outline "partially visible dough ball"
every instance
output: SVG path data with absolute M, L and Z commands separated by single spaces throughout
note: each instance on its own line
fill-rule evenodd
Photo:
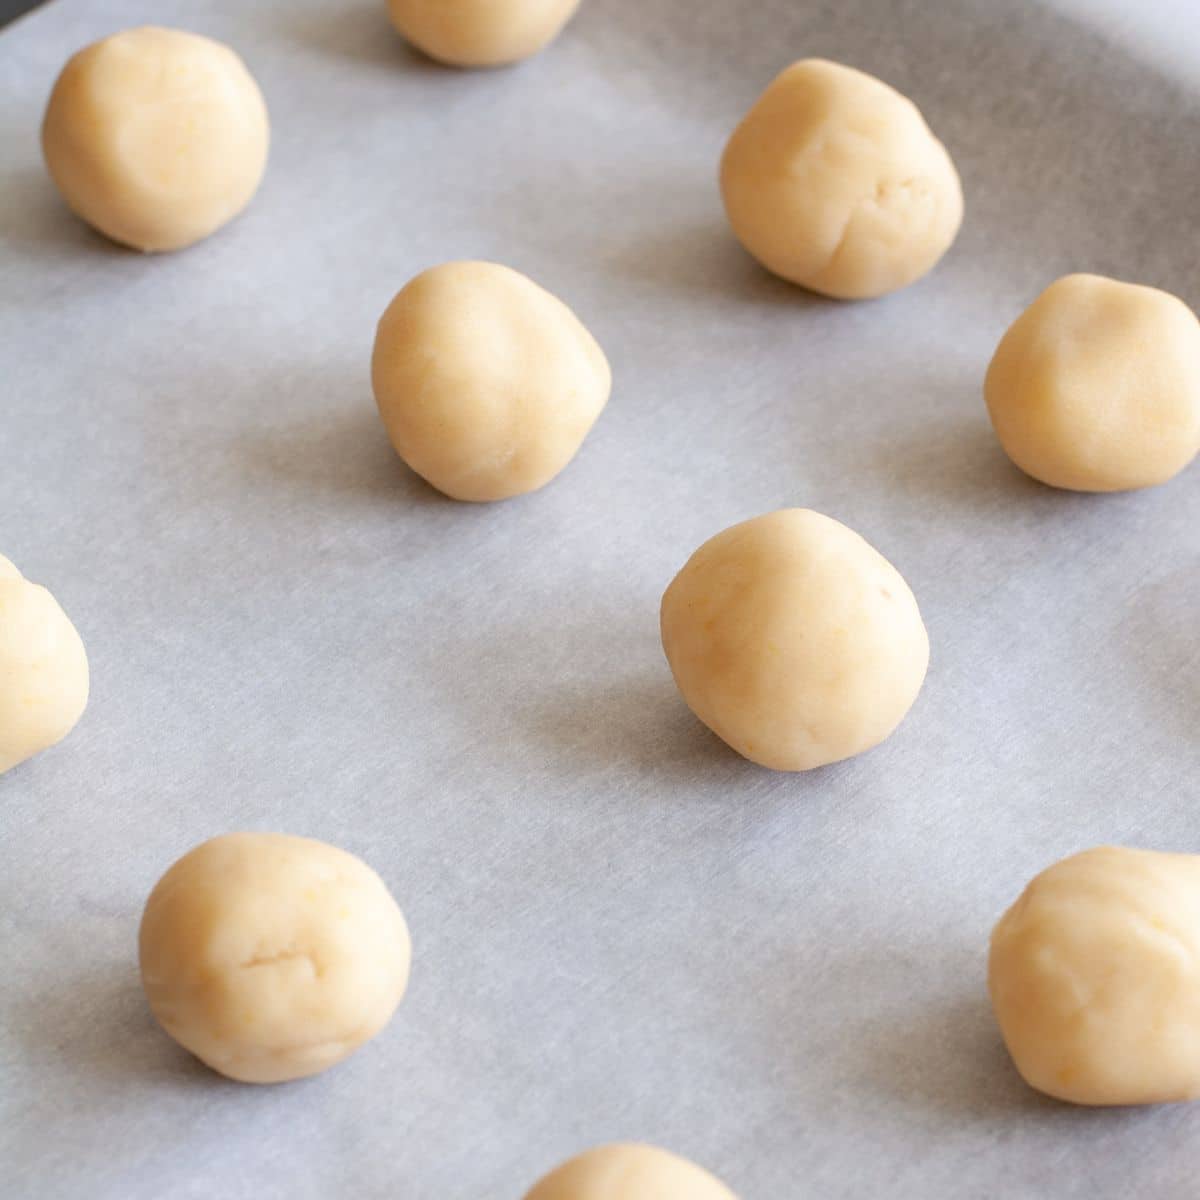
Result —
M 695 716 L 743 756 L 769 768 L 791 771 L 812 769 L 862 753 L 886 739 L 905 717 L 922 687 L 929 658 L 929 640 L 913 594 L 897 570 L 855 532 L 831 518 L 809 510 L 788 508 L 735 525 L 700 546 L 668 587 L 661 604 L 662 643 L 676 683 Z
M 1183 470 L 1200 451 L 1200 321 L 1182 301 L 1166 292 L 1093 275 L 1075 274 L 1053 282 L 1017 320 L 1003 337 L 986 377 L 985 398 L 995 431 L 1010 459 L 1027 474 L 1051 486 L 1079 491 L 1106 492 L 1143 488 L 1164 482 Z
M 112 239 L 143 251 L 167 251 L 185 247 L 210 235 L 241 212 L 255 194 L 265 170 L 269 141 L 268 115 L 261 92 L 240 58 L 229 47 L 203 36 L 166 28 L 144 27 L 121 32 L 90 45 L 70 59 L 55 84 L 44 119 L 41 139 L 48 169 L 67 204 L 81 218 Z
M 487 262 L 453 262 L 424 271 L 401 290 L 379 321 L 371 364 L 374 392 L 384 424 L 399 456 L 434 487 L 461 501 L 493 501 L 536 490 L 550 481 L 571 461 L 608 400 L 611 384 L 610 368 L 597 342 L 566 305 L 517 271 Z
M 380 877 L 356 856 L 318 841 L 280 834 L 234 833 L 204 842 L 175 863 L 158 882 L 147 901 L 140 928 L 139 949 L 143 987 L 155 1017 L 170 1036 L 219 1073 L 243 1082 L 274 1083 L 317 1074 L 338 1063 L 385 1028 L 406 990 L 412 949 L 404 917 Z
M 733 133 L 721 163 L 721 185 L 727 214 L 736 235 L 750 253 L 775 274 L 817 292 L 843 299 L 872 298 L 902 288 L 929 272 L 955 241 L 963 217 L 963 197 L 959 177 L 948 152 L 932 133 L 915 104 L 886 84 L 860 71 L 823 59 L 798 61 L 777 77 Z
M 990 942 L 989 987 L 997 1020 L 1018 1070 L 1030 1086 L 1059 1099 L 1085 1105 L 1136 1105 L 1200 1098 L 1200 856 L 1106 847 L 1068 857 L 1037 876 L 997 925 Z
M 628 1144 L 599 1147 L 578 1155 L 544 1177 L 527 1195 L 525 1200 L 736 1200 L 734 1194 L 714 1176 L 689 1161 L 663 1150 L 646 1145 Z
M 387 0 L 391 19 L 398 32 L 429 56 L 454 66 L 483 67 L 510 64 L 534 55 L 556 38 L 577 10 L 580 0 Z
M 0 556 L 0 774 L 61 741 L 75 727 L 86 706 L 89 693 L 89 666 L 84 646 L 74 626 L 48 590 L 25 579 L 10 561 Z

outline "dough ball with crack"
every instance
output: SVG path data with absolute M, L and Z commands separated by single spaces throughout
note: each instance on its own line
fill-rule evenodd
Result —
M 0 775 L 60 741 L 75 727 L 86 707 L 89 694 L 89 667 L 86 652 L 77 630 L 48 589 L 26 580 L 9 560 L 0 556 Z
M 1184 302 L 1164 291 L 1093 275 L 1074 274 L 1052 283 L 1006 332 L 985 377 L 985 399 L 996 434 L 1013 463 L 1035 479 L 1055 487 L 1079 491 L 1106 492 L 1144 488 L 1166 482 L 1187 467 L 1200 451 L 1200 322 Z
M 560 473 L 573 458 L 607 402 L 611 386 L 610 366 L 595 339 L 565 304 L 519 272 L 490 262 L 452 262 L 427 270 L 408 283 L 393 300 L 379 321 L 372 358 L 373 389 L 381 416 L 396 452 L 411 468 L 446 495 L 465 501 L 495 501 L 539 489 Z
M 963 217 L 963 197 L 959 178 L 951 158 L 911 101 L 878 79 L 850 67 L 813 58 L 793 64 L 773 81 L 730 138 L 721 165 L 721 185 L 727 214 L 736 235 L 751 254 L 776 275 L 818 292 L 846 300 L 876 297 L 908 285 L 930 271 L 955 241 Z
M 411 955 L 409 934 L 402 913 L 379 876 L 354 855 L 318 841 L 280 834 L 235 833 L 208 840 L 175 863 L 156 885 L 147 902 L 140 929 L 139 948 L 143 986 L 153 1014 L 169 1035 L 219 1073 L 244 1082 L 273 1083 L 317 1074 L 344 1059 L 386 1026 L 406 990 Z
M 389 0 L 390 18 L 398 32 L 427 55 L 450 65 L 466 67 L 490 67 L 514 63 L 536 54 L 556 38 L 574 14 L 581 0 Z
M 85 48 L 69 60 L 53 88 L 43 123 L 42 142 L 47 168 L 68 206 L 85 221 L 114 240 L 146 252 L 177 250 L 207 237 L 240 213 L 254 196 L 266 167 L 269 139 L 268 113 L 260 90 L 239 56 L 226 45 L 191 32 L 144 26 L 115 34 Z
M 994 929 L 990 947 L 989 990 L 1000 1029 L 1019 1072 L 1033 1088 L 1059 1099 L 1083 1105 L 1140 1105 L 1200 1098 L 1200 856 L 1104 846 L 1069 857 L 1037 875 Z
M 653 1146 L 637 1144 L 617 1144 L 594 1148 L 573 1158 L 543 1178 L 527 1195 L 525 1200 L 737 1200 L 731 1190 L 707 1171 L 683 1158 Z

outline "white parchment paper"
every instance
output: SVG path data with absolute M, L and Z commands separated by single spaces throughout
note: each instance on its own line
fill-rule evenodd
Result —
M 0 779 L 0 1192 L 9 1199 L 515 1200 L 553 1162 L 595 1141 L 649 1139 L 705 1162 L 746 1199 L 1195 1197 L 1200 1110 L 1085 1112 L 1042 1101 L 1020 1084 L 998 1041 L 983 988 L 987 933 L 1029 876 L 1061 855 L 1102 841 L 1199 851 L 1200 468 L 1151 493 L 1102 498 L 1053 493 L 1016 473 L 993 442 L 979 392 L 987 359 L 1008 322 L 1057 274 L 1086 269 L 1164 287 L 1200 305 L 1200 20 L 1193 4 L 1026 0 L 591 0 L 553 51 L 510 72 L 453 73 L 409 54 L 372 0 L 59 0 L 0 34 L 0 551 L 54 591 L 85 637 L 94 671 L 91 708 L 66 744 Z M 340 1069 L 304 1084 L 264 1089 L 226 1084 L 179 1052 L 151 1023 L 137 984 L 134 938 L 144 896 L 170 862 L 204 837 L 239 827 L 307 833 L 360 853 L 384 875 L 411 921 L 416 951 L 411 992 L 386 1034 Z M 919 597 L 934 647 L 927 688 L 897 737 L 865 758 L 805 776 L 774 775 L 741 761 L 695 723 L 675 693 L 657 642 L 660 591 L 697 544 L 731 522 L 790 503 L 817 507 L 857 528 L 901 569 Z M 724 227 L 714 176 L 725 136 L 777 69 L 814 53 L 856 63 L 910 93 L 960 163 L 969 207 L 963 237 L 936 274 L 876 304 L 831 304 L 774 281 L 751 264 Z M 419 268 L 458 257 L 493 257 L 528 273 L 571 304 L 609 352 L 617 378 L 612 403 L 572 468 L 544 493 L 490 508 L 444 502 L 395 460 L 375 416 L 367 371 L 375 318 Z M 244 219 L 188 253 L 148 259 L 107 245 L 64 212 L 40 164 L 36 133 L 49 86 L 68 54 L 98 36 L 151 19 L 211 34 L 237 46 L 264 87 L 275 125 L 270 174 Z

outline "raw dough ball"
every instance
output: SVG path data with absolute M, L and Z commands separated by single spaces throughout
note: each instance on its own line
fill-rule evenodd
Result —
M 142 983 L 154 1015 L 169 1035 L 213 1069 L 233 1079 L 257 1083 L 281 1082 L 315 1074 L 337 1064 L 385 1027 L 406 990 L 412 949 L 404 917 L 379 876 L 354 855 L 314 840 L 278 834 L 235 833 L 208 840 L 177 861 L 156 885 L 146 904 L 139 937 Z
M 761 765 L 780 770 L 808 770 L 856 755 L 884 741 L 900 723 L 917 697 L 928 666 L 929 642 L 914 596 L 896 569 L 857 534 L 835 520 L 809 510 L 787 509 L 738 524 L 709 540 L 693 555 L 664 593 L 661 611 L 662 642 L 677 685 L 694 714 L 738 752 Z
M 1200 856 L 1107 847 L 1068 857 L 1037 876 L 998 924 L 990 941 L 989 988 L 999 1025 L 1019 1072 L 1032 1087 L 1060 1099 L 1086 1105 L 1132 1105 L 1184 1100 L 1200 1096 Z
M 70 59 L 53 88 L 42 129 L 43 150 L 49 171 L 69 207 L 84 220 L 114 240 L 147 252 L 180 249 L 208 236 L 242 211 L 257 190 L 266 165 L 269 139 L 268 116 L 261 92 L 239 57 L 225 45 L 201 36 L 172 29 L 145 27 L 119 33 L 88 46 Z
M 81 717 L 89 696 L 89 668 L 84 646 L 74 626 L 48 590 L 25 579 L 10 561 L 0 556 L 0 774 L 65 738 Z
M 732 135 L 721 164 L 721 184 L 727 214 L 738 239 L 765 267 L 785 279 L 833 297 L 855 299 L 879 296 L 910 284 L 931 270 L 955 241 L 963 216 L 962 188 L 954 164 L 913 103 L 880 80 L 852 68 L 817 58 L 795 63 L 776 78 Z
M 545 485 L 570 462 L 608 400 L 612 376 L 603 352 L 583 325 L 562 302 L 516 271 L 488 262 L 455 262 L 432 268 L 413 279 L 394 299 L 379 322 L 372 362 L 374 392 L 384 424 L 400 458 L 436 488 L 459 500 L 492 501 L 532 491 Z
M 1055 281 L 1015 322 L 1001 341 L 986 378 L 985 395 L 992 422 L 1007 455 L 1027 474 L 1054 487 L 1104 493 L 1161 484 L 1185 468 L 1200 450 L 1200 323 L 1184 302 L 1160 290 L 1079 273 Z
M 608 1145 L 590 1150 L 568 1161 L 541 1180 L 527 1195 L 525 1200 L 736 1200 L 734 1194 L 713 1175 L 686 1160 L 650 1145 Z
M 392 23 L 401 35 L 428 55 L 445 63 L 458 66 L 494 66 L 512 63 L 535 54 L 555 39 L 577 10 L 580 0 L 388 0 Z

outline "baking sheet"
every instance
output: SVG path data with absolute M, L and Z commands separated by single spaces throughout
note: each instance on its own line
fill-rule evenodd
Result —
M 989 434 L 979 384 L 996 339 L 1019 310 L 1058 273 L 1086 269 L 1159 285 L 1199 305 L 1200 35 L 1192 6 L 1012 0 L 763 0 L 742 4 L 592 0 L 553 51 L 511 72 L 459 74 L 414 57 L 391 34 L 375 1 L 58 0 L 0 34 L 0 551 L 56 593 L 88 643 L 94 697 L 67 743 L 0 779 L 0 1189 L 9 1198 L 516 1198 L 555 1161 L 593 1142 L 642 1138 L 697 1158 L 751 1198 L 1194 1196 L 1198 1110 L 1086 1112 L 1040 1100 L 1018 1081 L 995 1035 L 982 981 L 989 928 L 1031 874 L 1065 853 L 1103 841 L 1200 851 L 1196 795 L 1200 709 L 1200 472 L 1145 494 L 1087 498 L 1044 490 L 1011 469 Z M 338 1070 L 305 1083 L 262 1090 L 221 1082 L 153 1027 L 137 986 L 134 939 L 142 902 L 163 868 L 200 839 L 238 827 L 306 833 L 359 852 L 388 879 L 416 941 L 412 989 L 387 1033 Z M 870 756 L 804 776 L 774 775 L 741 761 L 694 722 L 675 693 L 657 642 L 659 594 L 694 547 L 727 524 L 789 503 L 815 507 L 854 526 L 899 566 L 918 595 L 934 647 L 927 688 L 899 734 Z M 805 296 L 755 269 L 725 230 L 713 176 L 726 134 L 778 68 L 812 53 L 854 62 L 913 95 L 959 162 L 969 205 L 964 235 L 937 273 L 899 296 L 853 307 Z M 423 266 L 454 257 L 494 257 L 528 273 L 572 304 L 610 353 L 613 400 L 573 467 L 542 494 L 488 508 L 443 501 L 394 459 L 373 410 L 367 369 L 374 322 L 395 290 Z M 270 175 L 245 218 L 187 254 L 148 259 L 112 248 L 66 215 L 44 175 L 35 137 L 45 96 L 66 55 L 99 35 L 148 20 L 195 29 L 235 44 L 262 83 L 275 123 Z

